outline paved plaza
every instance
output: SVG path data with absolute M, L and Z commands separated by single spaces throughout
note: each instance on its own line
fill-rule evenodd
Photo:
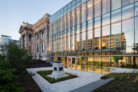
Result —
M 60 82 L 59 82 L 52 84 L 47 81 L 43 78 L 37 73 L 36 73 L 37 71 L 48 70 L 52 70 L 52 67 L 47 67 L 49 68 L 31 68 L 27 69 L 28 72 L 35 73 L 35 77 L 34 75 L 33 78 L 38 85 L 41 89 L 44 92 L 67 92 L 72 91 L 79 88 L 89 84 L 93 82 L 95 82 L 101 79 L 99 78 L 102 76 L 104 75 L 102 74 L 94 73 L 81 71 L 66 69 L 65 70 L 66 73 L 74 74 L 78 76 L 77 78 L 67 80 Z

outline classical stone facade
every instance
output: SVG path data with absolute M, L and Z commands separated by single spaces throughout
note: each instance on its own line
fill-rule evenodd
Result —
M 33 56 L 34 59 L 49 60 L 48 56 L 49 50 L 49 20 L 50 16 L 49 14 L 45 14 L 40 20 L 33 25 L 26 22 L 23 22 L 23 26 L 22 24 L 19 30 L 20 35 L 21 33 L 20 43 L 21 41 L 21 48 L 23 48 L 27 49 L 29 55 Z

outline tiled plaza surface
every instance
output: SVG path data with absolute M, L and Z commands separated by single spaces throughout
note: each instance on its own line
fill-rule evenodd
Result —
M 95 73 L 80 71 L 68 69 L 64 69 L 66 73 L 74 74 L 78 76 L 77 78 L 67 80 L 60 82 L 56 82 L 58 83 L 51 84 L 43 78 L 37 73 L 37 71 L 48 70 L 52 70 L 52 67 L 47 67 L 49 68 L 31 68 L 27 69 L 28 72 L 35 73 L 35 77 L 34 75 L 33 78 L 38 85 L 41 89 L 44 92 L 67 92 L 77 89 L 81 87 L 89 84 L 93 82 L 95 82 L 101 79 L 99 78 L 102 76 L 104 75 L 102 74 Z

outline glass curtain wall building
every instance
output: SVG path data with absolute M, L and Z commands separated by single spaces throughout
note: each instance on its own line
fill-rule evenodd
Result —
M 51 21 L 50 26 L 50 31 L 49 35 L 50 39 L 49 38 L 50 44 L 50 54 L 52 58 L 53 62 L 54 61 L 62 60 L 66 68 L 92 72 L 101 73 L 109 73 L 110 66 L 111 67 L 119 67 L 128 66 L 136 64 L 138 65 L 138 0 L 72 0 L 72 1 L 54 14 L 52 16 L 50 20 Z

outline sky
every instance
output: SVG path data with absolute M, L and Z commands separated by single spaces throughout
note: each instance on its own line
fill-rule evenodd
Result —
M 19 39 L 20 35 L 19 33 L 19 29 L 20 27 L 23 23 L 23 21 L 27 22 L 31 24 L 33 24 L 37 22 L 41 17 L 43 17 L 44 14 L 49 13 L 51 15 L 53 14 L 67 4 L 71 1 L 73 0 L 0 0 L 0 35 L 7 35 L 12 37 L 12 39 L 20 40 Z

